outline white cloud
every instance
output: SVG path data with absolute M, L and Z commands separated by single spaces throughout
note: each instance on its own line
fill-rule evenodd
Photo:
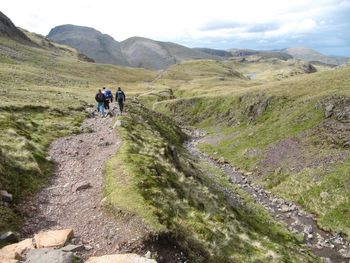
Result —
M 12 0 L 1 3 L 1 11 L 11 18 L 15 24 L 26 29 L 45 35 L 55 26 L 63 24 L 73 24 L 93 27 L 102 32 L 113 36 L 116 40 L 120 41 L 132 36 L 141 36 L 161 40 L 197 44 L 215 43 L 215 39 L 219 44 L 232 43 L 231 39 L 236 39 L 240 41 L 254 40 L 257 44 L 260 39 L 286 39 L 294 37 L 304 37 L 316 31 L 320 33 L 331 25 L 334 32 L 341 16 L 334 15 L 339 13 L 343 14 L 343 25 L 349 25 L 349 18 L 343 13 L 350 10 L 350 0 L 219 0 L 204 0 L 200 1 L 182 0 L 173 1 L 167 0 L 131 0 L 123 1 L 101 0 L 62 0 L 58 1 L 36 0 Z

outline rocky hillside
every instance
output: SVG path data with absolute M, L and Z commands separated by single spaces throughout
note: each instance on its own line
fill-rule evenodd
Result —
M 116 41 L 110 36 L 102 33 L 92 28 L 72 25 L 62 25 L 52 29 L 48 35 L 48 38 L 56 42 L 70 46 L 75 48 L 82 53 L 93 59 L 97 62 L 102 63 L 144 68 L 154 70 L 164 69 L 171 65 L 183 60 L 192 59 L 206 59 L 211 58 L 216 59 L 221 58 L 198 50 L 192 49 L 170 42 L 161 42 L 139 37 L 133 37 L 120 42 Z
M 255 56 L 259 56 L 263 58 L 275 58 L 283 60 L 293 59 L 293 56 L 285 52 L 277 51 L 264 51 L 260 50 L 242 49 L 232 49 L 230 50 L 233 57 L 238 57 Z
M 19 29 L 17 28 L 9 18 L 0 11 L 0 37 L 4 37 L 13 39 L 19 41 L 29 43 L 31 43 L 30 39 Z
M 95 60 L 95 62 L 109 64 L 113 64 L 127 66 L 129 65 L 122 53 L 120 43 L 116 41 L 111 37 L 96 30 L 92 28 L 72 25 L 63 25 L 54 28 L 49 32 L 48 38 L 56 42 L 73 47 L 82 53 Z
M 297 47 L 293 48 L 288 48 L 284 50 L 282 50 L 289 54 L 295 58 L 300 59 L 311 62 L 312 61 L 316 61 L 332 65 L 340 65 L 345 63 L 350 59 L 346 57 L 334 56 L 327 56 L 320 53 L 312 49 L 301 47 Z

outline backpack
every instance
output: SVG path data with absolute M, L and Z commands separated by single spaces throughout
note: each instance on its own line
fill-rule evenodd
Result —
M 96 100 L 99 102 L 104 102 L 104 94 L 102 93 L 98 93 L 96 97 Z
M 112 92 L 110 90 L 106 90 L 105 93 L 106 98 L 111 98 L 112 96 Z
M 124 99 L 124 95 L 123 91 L 117 91 L 117 95 L 116 93 L 117 97 L 118 102 L 119 101 L 123 101 Z

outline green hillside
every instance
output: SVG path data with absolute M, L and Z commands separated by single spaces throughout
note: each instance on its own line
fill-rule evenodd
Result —
M 59 136 L 80 132 L 80 125 L 86 115 L 85 108 L 90 104 L 94 103 L 94 95 L 99 87 L 108 86 L 115 90 L 119 86 L 123 86 L 131 94 L 140 92 L 139 83 L 150 81 L 155 77 L 154 73 L 146 70 L 117 67 L 86 62 L 85 57 L 70 48 L 52 43 L 35 34 L 28 34 L 31 39 L 40 46 L 35 47 L 21 44 L 6 38 L 0 38 L 0 174 L 0 188 L 5 189 L 13 195 L 15 202 L 19 202 L 25 197 L 31 196 L 44 185 L 52 171 L 52 164 L 45 157 L 50 142 Z M 0 229 L 17 229 L 20 217 L 9 208 L 1 206 Z
M 350 199 L 348 188 L 349 182 L 349 147 L 350 139 L 349 130 L 350 110 L 350 67 L 340 69 L 300 75 L 281 81 L 260 82 L 259 85 L 237 84 L 233 86 L 216 82 L 210 88 L 204 89 L 201 96 L 192 85 L 175 85 L 169 82 L 177 99 L 158 102 L 153 107 L 159 111 L 166 113 L 185 125 L 193 125 L 207 131 L 208 135 L 199 147 L 216 158 L 223 157 L 233 165 L 247 172 L 252 172 L 252 179 L 281 197 L 297 202 L 309 211 L 316 215 L 319 224 L 324 228 L 350 235 L 349 211 Z
M 46 184 L 53 169 L 52 162 L 46 158 L 49 143 L 58 137 L 81 132 L 80 125 L 86 116 L 86 107 L 94 105 L 94 95 L 98 88 L 105 86 L 115 89 L 121 85 L 128 95 L 127 114 L 117 118 L 122 122 L 117 132 L 123 143 L 116 155 L 106 162 L 104 191 L 106 207 L 118 214 L 138 216 L 155 237 L 164 237 L 183 252 L 190 262 L 320 262 L 302 243 L 301 237 L 287 231 L 286 227 L 276 221 L 244 191 L 230 182 L 223 172 L 194 157 L 183 145 L 188 137 L 177 124 L 204 129 L 208 133 L 198 146 L 216 160 L 221 157 L 250 176 L 252 180 L 279 196 L 296 202 L 315 215 L 322 227 L 349 235 L 349 169 L 350 67 L 313 73 L 314 69 L 304 62 L 291 60 L 263 59 L 214 61 L 210 60 L 186 61 L 172 66 L 167 70 L 159 72 L 93 63 L 87 57 L 68 47 L 56 44 L 38 35 L 25 32 L 36 45 L 25 45 L 6 38 L 0 38 L 0 188 L 12 193 L 16 204 L 31 197 Z M 18 230 L 21 225 L 21 216 L 14 206 L 0 206 L 0 229 Z

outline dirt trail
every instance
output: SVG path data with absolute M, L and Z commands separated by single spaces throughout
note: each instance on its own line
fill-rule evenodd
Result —
M 53 142 L 48 155 L 55 162 L 55 173 L 50 180 L 49 185 L 45 188 L 31 201 L 20 208 L 26 216 L 25 222 L 22 232 L 22 236 L 31 236 L 41 230 L 72 228 L 74 232 L 73 243 L 85 244 L 87 248 L 82 255 L 83 260 L 91 255 L 101 255 L 122 252 L 128 252 L 129 241 L 134 243 L 145 234 L 143 229 L 130 227 L 131 221 L 118 222 L 107 215 L 101 206 L 103 183 L 103 173 L 104 161 L 115 154 L 120 144 L 112 125 L 113 118 L 94 117 L 87 119 L 82 126 L 82 130 L 88 130 L 92 132 L 61 138 Z
M 338 234 L 326 232 L 319 228 L 313 216 L 302 210 L 302 208 L 293 203 L 276 197 L 270 192 L 263 189 L 259 186 L 251 182 L 239 171 L 227 163 L 220 162 L 203 153 L 197 148 L 197 144 L 203 139 L 204 134 L 198 130 L 190 131 L 193 139 L 185 144 L 186 148 L 195 156 L 204 161 L 222 170 L 228 177 L 232 183 L 236 184 L 251 195 L 257 203 L 265 207 L 274 219 L 287 225 L 290 232 L 303 234 L 305 244 L 312 250 L 315 255 L 324 258 L 324 262 L 338 263 L 349 262 L 350 254 L 350 244 L 348 241 Z M 224 189 L 225 193 L 230 190 Z

